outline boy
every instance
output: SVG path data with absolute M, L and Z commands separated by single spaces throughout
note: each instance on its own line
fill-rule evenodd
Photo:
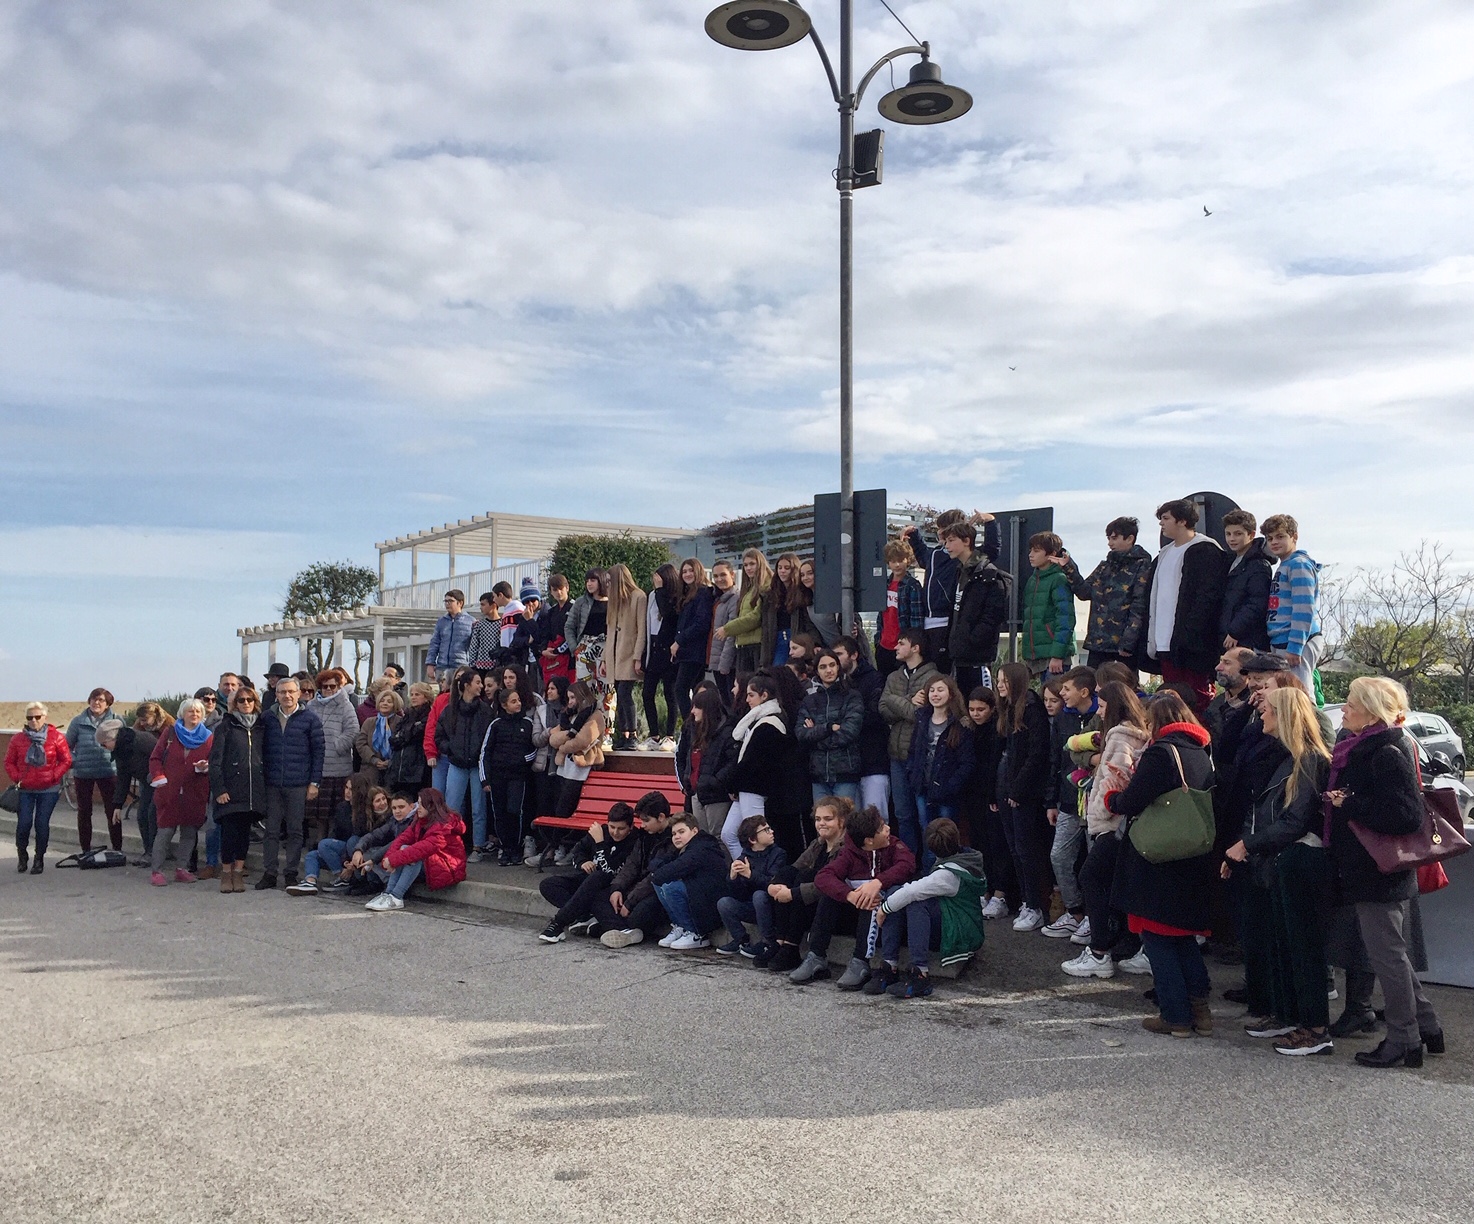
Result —
M 1066 750 L 1067 741 L 1082 732 L 1097 730 L 1100 724 L 1094 670 L 1076 666 L 1059 679 L 1060 711 L 1051 718 L 1052 766 L 1046 788 L 1047 817 L 1054 830 L 1051 861 L 1065 911 L 1058 918 L 1040 929 L 1045 937 L 1088 940 L 1088 920 L 1077 874 L 1085 843 L 1081 785 L 1090 776 Z
M 843 844 L 847 822 L 854 816 L 854 805 L 848 798 L 828 795 L 815 805 L 813 815 L 817 836 L 794 863 L 779 873 L 766 890 L 775 907 L 774 916 L 775 943 L 767 945 L 754 960 L 754 966 L 776 972 L 790 972 L 800 965 L 799 947 L 804 934 L 813 926 L 819 895 L 814 881 L 817 875 L 839 852 Z
M 1274 560 L 1266 548 L 1266 541 L 1255 536 L 1257 525 L 1254 514 L 1241 509 L 1229 512 L 1223 519 L 1225 540 L 1233 557 L 1226 582 L 1221 620 L 1222 645 L 1225 650 L 1241 647 L 1256 651 L 1268 650 L 1270 645 L 1267 629 L 1268 606 Z
M 1109 660 L 1133 658 L 1145 625 L 1151 565 L 1151 555 L 1137 543 L 1139 524 L 1135 517 L 1121 516 L 1111 521 L 1105 528 L 1109 553 L 1087 577 L 1082 577 L 1077 566 L 1066 550 L 1061 549 L 1052 559 L 1063 568 L 1074 596 L 1089 601 L 1091 605 L 1084 648 L 1088 667 L 1097 668 Z
M 808 954 L 789 979 L 798 985 L 829 976 L 827 954 L 830 940 L 842 918 L 852 909 L 864 919 L 856 924 L 854 955 L 837 984 L 841 990 L 858 991 L 870 977 L 869 958 L 873 954 L 877 930 L 873 923 L 874 914 L 886 892 L 909 880 L 915 871 L 915 858 L 905 843 L 891 837 L 889 825 L 876 808 L 868 807 L 850 819 L 841 851 L 818 873 L 815 882 L 820 895 Z
M 380 892 L 389 873 L 375 864 L 418 815 L 418 805 L 402 794 L 391 798 L 390 818 L 362 837 L 355 845 L 350 859 L 344 866 L 344 870 L 361 875 L 348 889 L 349 896 Z
M 889 571 L 886 606 L 880 614 L 877 627 L 876 667 L 884 678 L 898 667 L 896 649 L 898 636 L 901 631 L 911 629 L 922 630 L 924 625 L 923 591 L 920 584 L 910 571 L 917 564 L 911 545 L 904 539 L 887 542 L 883 556 Z
M 562 942 L 568 933 L 584 932 L 592 936 L 599 933 L 593 910 L 594 901 L 609 891 L 616 875 L 640 839 L 634 833 L 634 810 L 625 802 L 617 802 L 610 807 L 606 824 L 593 826 L 575 846 L 573 860 L 577 870 L 572 874 L 546 875 L 539 883 L 540 894 L 558 911 L 537 938 L 546 943 Z
M 942 965 L 960 964 L 970 958 L 984 942 L 983 904 L 988 885 L 980 852 L 962 848 L 958 826 L 945 817 L 928 824 L 925 847 L 938 859 L 934 871 L 891 892 L 876 911 L 875 922 L 881 929 L 883 966 L 863 987 L 867 995 L 887 993 L 896 998 L 926 998 L 932 994 L 929 966 L 932 947 L 939 949 Z M 904 933 L 912 965 L 908 981 L 899 980 L 899 950 Z
M 548 587 L 550 599 L 549 607 L 539 619 L 536 643 L 544 684 L 554 676 L 562 676 L 570 682 L 574 680 L 572 654 L 564 635 L 567 618 L 570 610 L 569 587 L 567 578 L 561 574 L 552 574 L 549 579 Z
M 705 933 L 719 926 L 717 903 L 725 890 L 730 860 L 722 844 L 715 836 L 700 829 L 694 814 L 682 812 L 671 819 L 671 837 L 676 853 L 651 871 L 650 880 L 657 896 L 671 923 L 671 931 L 659 941 L 659 946 L 678 951 L 703 949 L 712 946 Z
M 1028 540 L 1028 557 L 1032 569 L 1026 581 L 1020 611 L 1021 623 L 1021 656 L 1035 676 L 1047 671 L 1054 675 L 1062 675 L 1076 654 L 1074 602 L 1071 584 L 1058 559 L 1065 553 L 1061 538 L 1053 532 L 1039 532 Z M 970 685 L 962 690 L 969 693 Z
M 915 854 L 921 846 L 917 811 L 907 772 L 911 741 L 918 711 L 924 706 L 927 687 L 940 673 L 925 657 L 925 630 L 905 629 L 898 635 L 896 653 L 898 668 L 886 677 L 878 708 L 888 727 L 888 750 L 891 798 L 897 829 Z
M 996 659 L 999 637 L 1007 618 L 1009 577 L 994 564 L 985 553 L 976 549 L 976 531 L 971 523 L 955 523 L 943 532 L 942 544 L 956 565 L 956 580 L 946 646 L 959 687 L 964 693 L 979 685 L 992 683 L 987 667 Z M 939 670 L 948 670 L 938 661 Z
M 968 519 L 961 509 L 950 509 L 939 513 L 935 522 L 938 542 L 933 546 L 924 541 L 920 530 L 912 525 L 902 530 L 901 539 L 909 543 L 918 562 L 924 569 L 923 604 L 923 626 L 927 634 L 927 655 L 942 673 L 950 673 L 952 665 L 948 652 L 950 624 L 956 586 L 957 566 L 951 552 L 944 547 L 944 533 L 950 527 Z M 982 551 L 990 560 L 997 561 L 1001 542 L 999 528 L 992 515 L 974 511 L 970 523 L 984 528 Z
M 788 864 L 786 852 L 775 844 L 775 836 L 764 816 L 754 815 L 743 820 L 738 829 L 738 837 L 745 849 L 744 854 L 732 862 L 729 869 L 728 893 L 717 900 L 717 912 L 731 937 L 731 941 L 715 949 L 720 955 L 739 955 L 756 960 L 766 952 L 769 959 L 777 951 L 772 898 L 767 891 Z M 761 937 L 756 945 L 748 943 L 744 922 L 754 922 Z
M 1212 673 L 1221 650 L 1219 629 L 1229 558 L 1216 541 L 1195 531 L 1200 517 L 1197 505 L 1187 498 L 1163 503 L 1157 510 L 1158 523 L 1167 541 L 1153 562 L 1149 587 L 1147 632 L 1138 665 L 1159 672 L 1166 683 L 1186 682 L 1195 694 L 1195 712 L 1204 709 L 1212 697 Z
M 479 598 L 481 617 L 472 627 L 468 655 L 470 665 L 479 668 L 489 668 L 495 665 L 499 649 L 500 631 L 500 613 L 496 591 L 483 593 Z
M 1298 524 L 1291 515 L 1277 514 L 1265 520 L 1264 533 L 1269 552 L 1278 560 L 1270 590 L 1268 605 L 1268 638 L 1274 653 L 1285 658 L 1308 692 L 1314 697 L 1314 672 L 1324 647 L 1317 607 L 1319 566 L 1298 544 Z
M 648 793 L 635 804 L 635 815 L 642 825 L 642 834 L 615 875 L 607 894 L 593 897 L 593 914 L 602 931 L 599 942 L 609 948 L 622 948 L 643 942 L 647 934 L 663 923 L 664 912 L 650 879 L 651 871 L 676 853 L 672 840 L 669 805 L 664 795 L 657 791 Z

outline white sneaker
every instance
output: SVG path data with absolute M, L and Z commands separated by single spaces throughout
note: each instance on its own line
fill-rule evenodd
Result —
M 390 894 L 382 894 L 386 899 L 386 903 L 382 908 L 386 911 L 404 910 L 405 904 L 403 900 Z
M 1149 959 L 1143 949 L 1131 957 L 1118 962 L 1117 966 L 1121 971 L 1132 974 L 1149 975 L 1153 972 Z
M 1076 958 L 1062 963 L 1061 968 L 1067 974 L 1078 977 L 1112 978 L 1115 973 L 1115 967 L 1108 953 L 1098 957 L 1094 952 L 1087 948 Z
M 374 912 L 382 912 L 388 908 L 387 901 L 389 894 L 385 893 L 380 893 L 368 901 L 365 905 L 365 909 Z
M 1014 920 L 1013 929 L 1018 932 L 1031 932 L 1039 929 L 1045 925 L 1044 915 L 1038 910 L 1025 905 Z
M 982 909 L 982 918 L 987 919 L 995 919 L 1005 917 L 1009 914 L 1007 904 L 1003 897 L 996 895 L 988 899 Z
M 648 752 L 659 751 L 659 741 L 656 737 L 650 736 L 640 742 L 637 746 L 637 751 Z
M 680 937 L 668 945 L 671 950 L 680 951 L 695 950 L 711 947 L 710 941 L 705 937 L 691 931 L 683 931 Z
M 659 742 L 659 751 L 665 753 L 673 753 L 676 748 L 676 741 L 671 737 L 662 737 Z
M 1068 938 L 1074 935 L 1080 926 L 1079 919 L 1066 910 L 1053 922 L 1042 927 L 1040 934 L 1050 938 Z
M 1081 920 L 1075 932 L 1071 937 L 1071 943 L 1081 946 L 1088 946 L 1091 938 L 1091 926 L 1089 916 Z
M 673 925 L 669 933 L 664 937 L 658 941 L 658 946 L 665 948 L 670 948 L 680 939 L 689 933 L 684 930 L 686 929 Z
M 630 928 L 602 932 L 599 942 L 606 947 L 616 949 L 623 948 L 643 942 L 645 937 L 642 928 Z

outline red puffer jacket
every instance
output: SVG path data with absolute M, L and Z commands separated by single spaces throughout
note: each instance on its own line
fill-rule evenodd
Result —
M 459 816 L 452 812 L 446 820 L 430 822 L 417 818 L 393 841 L 382 857 L 394 869 L 419 861 L 424 861 L 424 877 L 429 888 L 433 891 L 451 886 L 466 879 L 466 855 L 463 840 L 465 826 Z
M 64 735 L 57 727 L 48 725 L 44 747 L 47 762 L 42 766 L 26 765 L 25 759 L 31 745 L 29 737 L 22 731 L 12 737 L 6 754 L 5 768 L 9 778 L 25 791 L 46 791 L 58 785 L 72 763 L 72 756 Z

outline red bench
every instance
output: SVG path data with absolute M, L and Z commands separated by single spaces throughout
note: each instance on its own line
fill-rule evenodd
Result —
M 684 796 L 674 775 L 593 770 L 584 785 L 579 804 L 572 816 L 541 815 L 533 821 L 536 826 L 553 829 L 586 830 L 595 824 L 605 822 L 611 805 L 621 801 L 633 806 L 640 797 L 655 789 L 665 795 L 674 813 L 684 807 Z

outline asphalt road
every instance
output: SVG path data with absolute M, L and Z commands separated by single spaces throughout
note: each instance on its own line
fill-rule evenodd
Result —
M 991 926 L 983 971 L 919 1004 L 841 996 L 829 985 L 796 989 L 744 964 L 644 947 L 615 953 L 585 940 L 543 947 L 531 922 L 434 908 L 375 917 L 346 902 L 250 893 L 223 898 L 210 884 L 149 889 L 132 869 L 0 878 L 0 1014 L 7 1039 L 0 1102 L 8 1133 L 0 1169 L 0 1221 L 400 1220 L 589 1221 L 1148 1221 L 1468 1221 L 1474 1205 L 1467 1137 L 1474 1131 L 1469 993 L 1436 990 L 1452 1052 L 1422 1072 L 1374 1072 L 1351 1065 L 1349 1042 L 1331 1059 L 1288 1060 L 1227 1031 L 1239 1009 L 1221 1008 L 1219 1037 L 1176 1042 L 1139 1029 L 1141 979 L 1072 983 L 1054 970 L 1063 948 Z

